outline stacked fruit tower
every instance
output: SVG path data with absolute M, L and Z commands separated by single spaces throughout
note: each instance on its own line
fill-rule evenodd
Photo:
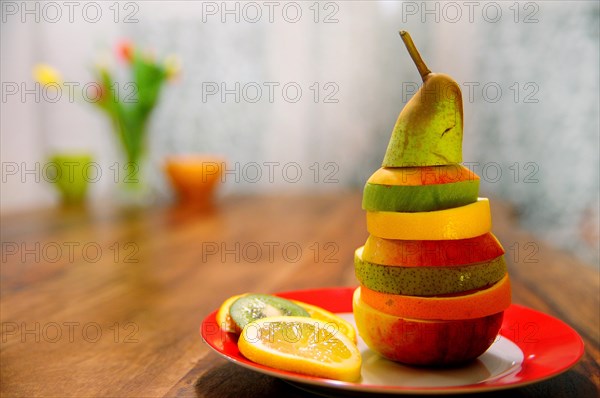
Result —
M 364 189 L 363 207 L 367 212 L 367 229 L 370 234 L 364 246 L 355 251 L 355 273 L 361 285 L 354 294 L 353 309 L 359 333 L 371 349 L 390 359 L 408 364 L 441 366 L 462 363 L 476 358 L 488 349 L 498 334 L 505 309 L 510 305 L 511 295 L 503 248 L 491 232 L 491 218 L 488 198 L 478 198 L 479 177 L 462 165 L 462 96 L 458 84 L 448 75 L 431 73 L 421 58 L 407 32 L 400 32 L 405 44 L 423 79 L 423 85 L 401 112 L 395 126 L 381 168 L 370 177 Z

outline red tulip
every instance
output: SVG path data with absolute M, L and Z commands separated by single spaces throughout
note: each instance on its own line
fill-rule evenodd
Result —
M 117 46 L 116 51 L 119 58 L 124 61 L 128 63 L 131 63 L 133 59 L 134 51 L 134 50 L 133 46 L 131 42 L 126 40 L 123 40 L 117 44 Z

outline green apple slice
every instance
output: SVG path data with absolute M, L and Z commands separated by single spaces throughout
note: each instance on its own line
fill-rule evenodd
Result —
M 363 194 L 362 209 L 369 211 L 417 212 L 423 212 L 441 210 L 463 206 L 477 201 L 479 189 L 479 180 L 473 180 L 446 184 L 432 185 L 408 186 L 378 185 L 367 182 L 364 189 Z
M 412 212 L 423 212 L 441 210 L 462 206 L 476 202 L 478 195 L 480 178 L 470 170 L 459 164 L 452 164 L 441 166 L 427 166 L 396 168 L 383 167 L 374 172 L 365 185 L 363 196 L 363 209 L 370 211 Z

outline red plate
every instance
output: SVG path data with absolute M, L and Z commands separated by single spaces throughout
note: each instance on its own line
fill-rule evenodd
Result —
M 214 311 L 203 320 L 200 331 L 203 338 L 213 350 L 232 362 L 250 369 L 295 383 L 306 389 L 319 388 L 376 393 L 399 394 L 445 394 L 478 392 L 518 387 L 551 378 L 569 369 L 582 357 L 584 351 L 582 339 L 573 329 L 560 320 L 523 306 L 513 304 L 505 313 L 503 324 L 497 341 L 478 359 L 463 367 L 447 369 L 433 369 L 409 367 L 384 359 L 370 350 L 359 337 L 358 346 L 363 357 L 362 376 L 361 381 L 353 383 L 321 378 L 276 369 L 249 361 L 238 351 L 236 335 L 222 331 L 216 321 Z M 297 300 L 316 305 L 338 314 L 353 323 L 352 308 L 352 295 L 355 288 L 330 288 L 279 293 L 278 296 Z

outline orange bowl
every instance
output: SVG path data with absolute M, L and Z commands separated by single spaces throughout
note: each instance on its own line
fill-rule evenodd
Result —
M 170 156 L 165 159 L 165 171 L 172 187 L 181 202 L 192 202 L 200 204 L 205 204 L 209 203 L 213 200 L 215 188 L 219 185 L 225 166 L 225 160 L 219 157 L 207 155 L 183 155 L 179 156 Z

